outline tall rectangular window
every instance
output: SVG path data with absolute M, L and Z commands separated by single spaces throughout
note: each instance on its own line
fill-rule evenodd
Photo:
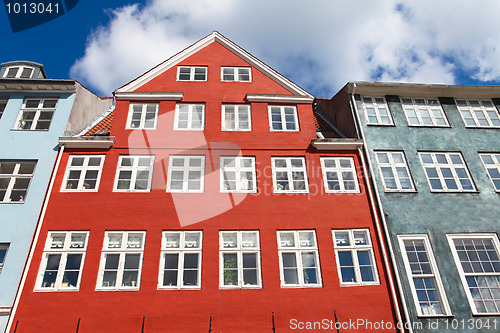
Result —
M 29 185 L 33 176 L 35 167 L 37 162 L 35 161 L 10 161 L 0 160 L 0 203 L 24 203 L 27 193 Z
M 131 103 L 130 105 L 126 129 L 156 129 L 158 115 L 159 103 Z
M 261 275 L 259 231 L 220 231 L 220 272 L 220 288 L 259 288 L 262 286 Z
M 174 128 L 176 130 L 204 130 L 205 114 L 205 104 L 176 104 Z
M 428 180 L 432 192 L 458 192 L 475 191 L 475 188 L 462 156 L 460 153 L 450 153 L 446 152 L 440 153 L 433 153 L 428 152 L 424 153 L 419 153 L 420 158 Z
M 385 191 L 389 192 L 392 191 L 396 192 L 415 191 L 414 186 L 403 152 L 396 152 L 387 151 L 383 152 L 375 152 L 381 176 L 382 176 Z
M 8 252 L 9 244 L 0 244 L 0 274 L 2 270 L 4 265 L 7 252 Z
M 402 98 L 402 104 L 409 126 L 449 127 L 446 117 L 437 99 L 411 98 Z
M 143 256 L 145 232 L 139 231 L 107 231 L 105 235 L 97 283 L 97 289 L 102 290 L 139 290 Z
M 138 155 L 127 155 L 119 157 L 118 165 L 115 180 L 114 191 L 138 192 L 145 191 L 149 191 L 151 187 L 151 181 L 153 172 L 154 156 Z
M 283 192 L 308 192 L 308 181 L 305 160 L 303 157 L 272 157 L 273 178 L 274 186 L 274 190 L 276 193 Z
M 483 163 L 483 164 L 487 171 L 488 175 L 494 186 L 497 192 L 499 192 L 500 190 L 500 153 L 498 154 L 480 154 L 480 157 Z
M 453 255 L 456 264 L 471 307 L 474 314 L 489 314 L 500 315 L 500 257 L 499 255 L 500 245 L 496 234 L 463 234 L 461 235 L 448 235 L 448 239 Z
M 341 285 L 371 285 L 379 283 L 376 265 L 374 257 L 373 248 L 368 229 L 356 229 L 352 230 L 332 230 L 337 266 L 340 275 Z
M 456 103 L 466 127 L 500 127 L 500 116 L 496 108 L 490 100 L 456 100 Z
M 14 129 L 21 130 L 49 130 L 50 124 L 57 105 L 58 99 L 38 98 L 30 98 L 25 100 L 21 109 Z
M 222 107 L 222 130 L 227 131 L 251 131 L 251 116 L 250 105 L 238 104 L 233 105 L 225 104 Z
M 171 155 L 169 159 L 169 165 L 167 185 L 167 191 L 174 192 L 203 192 L 204 188 L 204 178 L 205 156 L 187 156 Z
M 202 241 L 202 231 L 164 231 L 163 233 L 158 286 L 159 289 L 197 289 L 201 288 Z
M 425 235 L 400 235 L 398 237 L 404 263 L 418 315 L 423 316 L 451 315 L 451 313 L 440 276 L 433 254 L 428 237 Z
M 228 82 L 251 82 L 252 78 L 251 77 L 251 68 L 247 67 L 222 67 L 221 70 L 221 81 Z
M 299 131 L 299 125 L 297 115 L 297 111 L 295 106 L 269 106 L 269 113 L 270 131 Z
M 286 230 L 286 231 L 277 231 L 278 241 L 281 287 L 321 287 L 322 285 L 318 250 L 316 238 L 316 234 L 314 230 Z
M 94 192 L 98 190 L 100 180 L 105 156 L 103 155 L 71 155 L 69 158 L 63 184 L 61 191 L 85 191 Z
M 0 100 L 0 119 L 1 119 L 7 104 L 8 100 Z
M 388 108 L 384 97 L 371 97 L 363 96 L 362 99 L 367 122 L 370 125 L 393 125 L 392 118 Z
M 255 157 L 229 156 L 221 157 L 220 171 L 221 173 L 221 192 L 256 192 L 256 182 Z
M 321 163 L 323 176 L 323 180 L 325 185 L 325 191 L 328 193 L 359 193 L 359 187 L 356 170 L 353 158 L 335 157 L 321 157 Z
M 179 81 L 207 81 L 207 67 L 197 66 L 178 66 L 177 79 Z
M 35 290 L 40 291 L 78 290 L 80 285 L 81 277 L 84 261 L 87 245 L 89 231 L 53 231 L 48 234 L 37 279 Z

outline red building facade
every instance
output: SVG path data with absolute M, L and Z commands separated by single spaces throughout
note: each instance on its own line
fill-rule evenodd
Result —
M 10 332 L 236 332 L 321 330 L 336 332 L 335 322 L 342 332 L 395 332 L 399 313 L 376 216 L 373 212 L 368 185 L 362 171 L 361 142 L 343 139 L 317 139 L 312 96 L 215 31 L 210 35 L 131 82 L 115 91 L 116 107 L 85 135 L 60 139 L 61 147 L 54 177 L 10 326 Z M 112 118 L 111 137 L 95 129 L 106 129 Z

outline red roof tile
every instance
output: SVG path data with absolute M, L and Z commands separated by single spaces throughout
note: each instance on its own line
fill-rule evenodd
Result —
M 113 110 L 110 114 L 105 117 L 98 123 L 85 133 L 83 136 L 93 136 L 97 131 L 101 130 L 105 130 L 110 131 L 112 123 L 114 112 Z

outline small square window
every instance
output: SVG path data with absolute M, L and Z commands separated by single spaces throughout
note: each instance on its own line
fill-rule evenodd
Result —
M 8 100 L 0 100 L 0 119 L 1 119 L 6 107 Z
M 25 100 L 21 109 L 17 120 L 14 129 L 19 130 L 49 130 L 50 124 L 56 108 L 58 100 L 56 99 L 45 99 L 27 99 Z
M 456 104 L 459 110 L 466 127 L 489 127 L 500 128 L 500 116 L 498 111 L 493 103 L 489 100 L 456 100 Z
M 154 156 L 140 155 L 124 155 L 119 158 L 115 180 L 114 191 L 123 192 L 145 192 L 150 190 L 153 171 L 154 160 Z
M 434 127 L 449 127 L 449 125 L 445 115 L 437 99 L 411 98 L 402 98 L 402 104 L 409 126 Z
M 227 104 L 228 105 L 222 105 L 222 131 L 251 131 L 251 114 L 250 105 L 246 105 L 242 104 L 231 105 Z
M 171 155 L 169 159 L 169 164 L 167 184 L 167 192 L 203 192 L 204 186 L 205 156 L 189 156 Z
M 461 153 L 437 152 L 423 152 L 419 154 L 428 182 L 432 192 L 462 192 L 475 191 L 475 187 L 473 183 L 470 175 Z
M 226 156 L 221 158 L 220 162 L 221 178 L 221 192 L 257 192 L 256 184 L 255 157 L 230 156 Z
M 377 159 L 379 170 L 383 180 L 385 192 L 410 192 L 415 191 L 413 183 L 405 158 L 404 153 L 402 152 L 381 151 L 375 153 Z
M 101 176 L 104 159 L 104 155 L 71 155 L 69 158 L 63 184 L 61 191 L 66 191 L 70 192 L 83 191 L 94 192 L 98 191 L 99 184 Z
M 251 74 L 251 68 L 247 67 L 222 67 L 221 70 L 221 81 L 226 82 L 251 82 L 252 79 Z
M 272 157 L 273 179 L 275 193 L 286 192 L 303 192 L 307 193 L 309 191 L 308 184 L 308 180 L 305 159 L 302 157 Z
M 489 177 L 493 184 L 497 192 L 500 192 L 500 153 L 496 154 L 480 154 L 480 157 L 487 172 Z
M 0 244 L 0 274 L 2 270 L 5 262 L 7 251 L 8 253 L 9 244 Z
M 0 160 L 0 203 L 24 203 L 25 201 L 29 185 L 33 176 L 37 161 L 14 161 Z
M 157 123 L 159 104 L 157 103 L 131 103 L 130 105 L 126 129 L 156 129 Z
M 180 81 L 207 81 L 207 67 L 193 66 L 178 66 L 177 80 Z
M 373 97 L 364 96 L 362 99 L 366 118 L 369 125 L 393 125 L 392 118 L 388 107 L 384 97 Z
M 269 113 L 270 131 L 299 131 L 299 125 L 297 115 L 297 111 L 295 106 L 269 106 Z
M 354 163 L 354 159 L 349 157 L 321 157 L 321 162 L 325 191 L 328 193 L 359 193 L 359 187 L 356 170 Z
M 204 130 L 205 116 L 205 104 L 177 104 L 176 106 L 175 115 L 174 130 Z

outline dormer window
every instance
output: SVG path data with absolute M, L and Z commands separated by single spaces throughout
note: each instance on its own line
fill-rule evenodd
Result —
M 207 67 L 187 66 L 178 66 L 177 80 L 180 81 L 207 81 Z
M 228 82 L 251 82 L 251 68 L 245 67 L 222 67 L 221 70 L 221 81 Z
M 23 66 L 15 66 L 11 67 L 8 67 L 5 71 L 3 77 L 4 78 L 32 78 L 34 72 L 34 68 L 33 67 Z

